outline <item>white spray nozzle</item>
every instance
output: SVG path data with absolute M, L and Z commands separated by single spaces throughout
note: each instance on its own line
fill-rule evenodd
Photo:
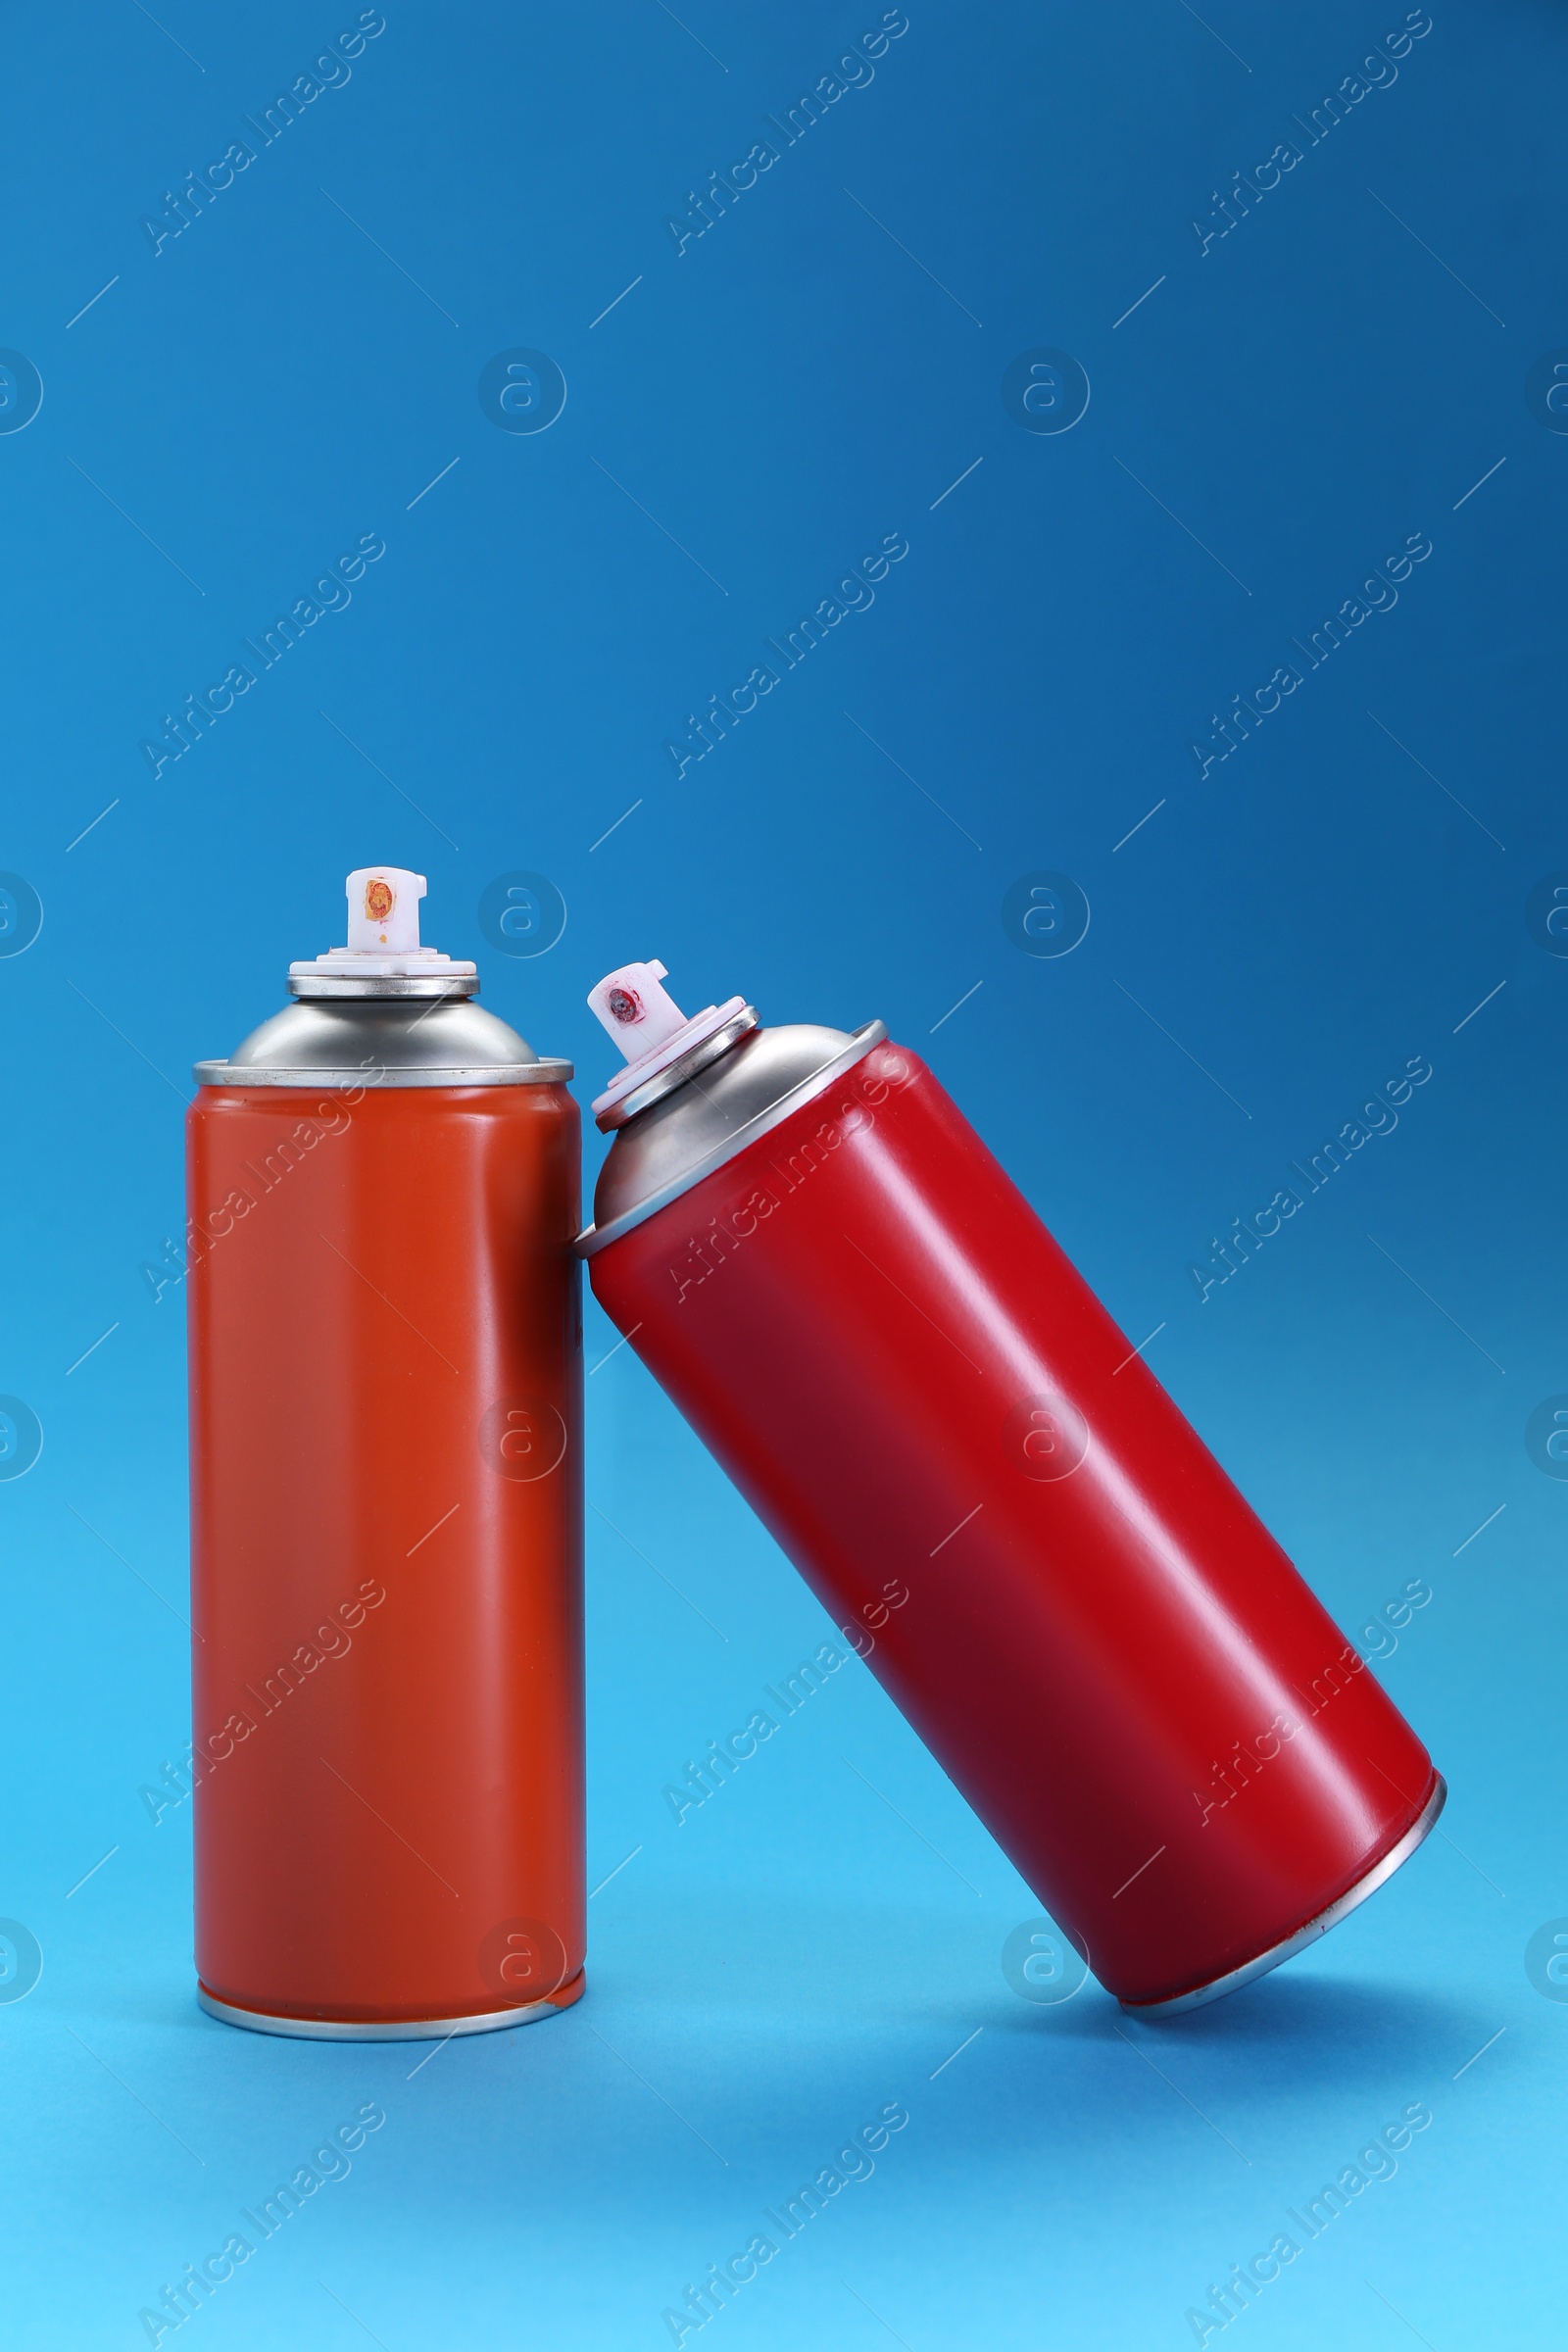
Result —
M 658 960 L 628 963 L 611 972 L 591 992 L 586 1003 L 621 1050 L 627 1064 L 592 1105 L 597 1118 L 610 1111 L 670 1063 L 706 1041 L 746 1008 L 744 1000 L 737 996 L 688 1018 L 662 984 L 667 968 Z
M 348 950 L 361 953 L 401 955 L 419 952 L 419 901 L 426 896 L 426 877 L 403 868 L 380 866 L 355 870 L 346 879 L 348 913 Z
M 687 1018 L 662 984 L 667 971 L 661 961 L 629 963 L 611 973 L 594 988 L 586 1002 L 630 1063 L 640 1060 L 687 1025 Z
M 341 983 L 436 977 L 457 982 L 477 981 L 476 967 L 471 961 L 456 960 L 420 943 L 419 903 L 426 895 L 426 877 L 409 869 L 382 865 L 358 868 L 346 877 L 348 943 L 312 959 L 290 964 L 291 982 L 331 984 L 326 993 L 341 991 Z

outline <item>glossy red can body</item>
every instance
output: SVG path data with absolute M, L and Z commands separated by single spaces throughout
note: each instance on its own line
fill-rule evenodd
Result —
M 196 1957 L 204 2004 L 238 2024 L 327 2034 L 466 2030 L 578 1997 L 584 1957 L 579 1293 L 571 1247 L 578 1220 L 579 1114 L 564 1084 L 412 1085 L 308 1091 L 275 1084 L 202 1085 L 188 1116 Z
M 590 1256 L 594 1293 L 732 1477 L 1017 1868 L 1103 1983 L 1129 2005 L 1185 2003 L 1259 1966 L 1351 1898 L 1434 1817 L 1442 1788 L 1426 1750 L 1250 1508 L 936 1080 L 912 1054 L 881 1042 L 766 1132 Z

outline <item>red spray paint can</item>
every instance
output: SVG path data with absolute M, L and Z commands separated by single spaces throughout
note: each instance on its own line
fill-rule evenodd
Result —
M 629 1060 L 594 1110 L 613 1138 L 582 1248 L 597 1298 L 726 1469 L 1031 1886 L 1111 1992 L 1144 2013 L 1191 2008 L 1260 1975 L 1322 1934 L 1388 1878 L 1432 1828 L 1446 1791 L 1425 1748 L 929 1070 L 875 1023 L 852 1035 L 808 1025 L 764 1029 L 740 998 L 684 1021 L 650 963 L 612 973 L 588 1000 Z
M 580 1132 L 565 1062 L 548 1060 L 475 1004 L 476 969 L 417 945 L 422 876 L 381 866 L 349 876 L 350 946 L 290 969 L 292 1006 L 265 1023 L 224 1062 L 200 1063 L 188 1129 L 196 1952 L 201 2005 L 231 2024 L 301 2036 L 402 2038 L 480 2031 L 552 2014 L 581 1994 L 584 1946 L 581 1605 L 580 1313 L 576 1263 Z

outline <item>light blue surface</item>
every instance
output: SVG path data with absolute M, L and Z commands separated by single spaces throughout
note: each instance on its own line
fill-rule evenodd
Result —
M 5 787 L 0 862 L 41 898 L 42 932 L 0 968 L 8 1133 L 0 1388 L 38 1416 L 42 1456 L 0 1492 L 8 1791 L 0 1909 L 39 1940 L 42 1980 L 0 2013 L 8 2163 L 4 2342 L 86 2352 L 146 2342 L 137 2316 L 369 2101 L 386 2121 L 168 2344 L 652 2349 L 673 2337 L 661 2313 L 761 2231 L 781 2250 L 687 2346 L 1155 2347 L 1198 2340 L 1186 2316 L 1416 2102 L 1433 2121 L 1223 2331 L 1254 2349 L 1542 2346 L 1561 2330 L 1568 2010 L 1526 1978 L 1526 1942 L 1568 1909 L 1560 1775 L 1565 1487 L 1526 1453 L 1527 1417 L 1567 1387 L 1560 958 L 1526 927 L 1531 889 L 1568 864 L 1559 722 L 1567 443 L 1546 404 L 1567 327 L 1559 179 L 1568 25 L 1539 0 L 1448 9 L 1317 144 L 1294 127 L 1405 14 L 1348 6 L 926 7 L 793 146 L 767 128 L 882 15 L 879 7 L 394 7 L 351 67 L 157 255 L 141 226 L 357 14 L 102 4 L 7 15 L 10 206 L 0 335 L 42 378 L 42 408 L 0 445 Z M 887 1020 L 956 1095 L 1176 1396 L 1350 1633 L 1414 1577 L 1434 1592 L 1379 1669 L 1451 1783 L 1444 1832 L 1363 1911 L 1280 1976 L 1177 2026 L 1133 2027 L 1094 1985 L 1055 2008 L 1016 1997 L 999 1954 L 1038 1906 L 858 1664 L 847 1664 L 713 1800 L 676 1826 L 660 1790 L 827 1635 L 816 1606 L 596 1309 L 590 1309 L 590 1992 L 564 2019 L 435 2051 L 253 2038 L 204 2019 L 192 1996 L 188 1804 L 153 1823 L 138 1793 L 187 1740 L 182 1292 L 143 1277 L 179 1230 L 186 1074 L 281 1004 L 284 965 L 340 938 L 342 874 L 375 857 L 427 873 L 426 938 L 482 961 L 486 1003 L 601 1086 L 611 1058 L 582 998 L 612 962 L 657 955 L 691 1006 L 742 991 L 771 1019 Z M 1433 1078 L 1240 1273 L 1201 1301 L 1187 1269 L 1417 1054 Z M 157 780 L 139 747 L 367 533 L 387 552 Z M 892 533 L 910 552 L 681 779 L 664 747 Z M 1043 870 L 1074 880 L 1092 920 L 1066 958 L 1023 955 L 1002 927 L 1008 887 Z M 521 869 L 561 892 L 565 932 L 539 959 L 504 957 L 480 931 L 481 894 Z M 1003 376 L 1043 350 L 1070 354 L 1091 391 L 1070 431 L 1024 430 Z M 567 397 L 547 431 L 499 430 L 480 372 L 506 365 L 520 350 L 555 362 Z M 792 2240 L 765 2220 L 894 2101 L 909 2120 Z M 1433 551 L 1315 669 L 1295 650 L 1414 533 Z M 1211 716 L 1293 662 L 1302 680 L 1234 755 L 1199 773 Z M 768 137 L 779 159 L 679 253 L 664 218 Z M 1209 193 L 1294 138 L 1301 157 L 1222 239 Z

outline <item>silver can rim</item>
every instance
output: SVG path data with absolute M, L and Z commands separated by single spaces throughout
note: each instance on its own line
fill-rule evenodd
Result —
M 352 974 L 289 972 L 287 983 L 290 996 L 297 1001 L 449 998 L 467 1000 L 480 994 L 480 982 L 476 970 L 439 974 L 368 977 Z
M 710 1065 L 743 1035 L 760 1025 L 756 1007 L 749 1005 L 707 1039 L 672 1061 L 639 1087 L 602 1112 L 596 1112 L 596 1123 L 602 1132 L 612 1133 L 629 1124 L 631 1120 Z
M 1420 1846 L 1435 1826 L 1446 1800 L 1446 1785 L 1441 1773 L 1434 1773 L 1434 1785 L 1419 1815 L 1397 1841 L 1339 1898 L 1282 1941 L 1247 1963 L 1182 1995 L 1147 2003 L 1122 2001 L 1120 2005 L 1129 2016 L 1160 2020 L 1193 2011 L 1245 1986 L 1283 1964 L 1329 1932 L 1387 1883 Z
M 411 2021 L 369 2022 L 311 2020 L 256 2011 L 223 2001 L 198 1982 L 196 1992 L 198 2007 L 221 2023 L 255 2032 L 291 2038 L 368 2041 L 442 2040 L 460 2035 L 499 2031 L 564 2014 L 575 2002 L 561 2005 L 549 1999 L 476 2015 Z
M 411 1087 L 456 1088 L 564 1084 L 574 1076 L 574 1063 L 564 1059 L 545 1058 L 529 1063 L 501 1063 L 466 1066 L 384 1065 L 373 1077 L 362 1067 L 247 1065 L 220 1059 L 200 1061 L 191 1066 L 197 1087 L 246 1089 L 261 1087 L 281 1088 L 297 1092 L 357 1089 L 372 1091 Z
M 603 1227 L 589 1225 L 579 1236 L 574 1247 L 586 1260 L 690 1191 L 826 1089 L 888 1037 L 885 1023 L 876 1019 L 854 1032 L 849 1047 L 822 1065 L 678 1176 Z

